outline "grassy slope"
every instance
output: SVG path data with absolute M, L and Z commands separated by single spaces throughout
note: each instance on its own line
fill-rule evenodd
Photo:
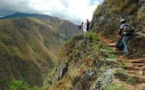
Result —
M 65 40 L 65 35 L 61 34 L 58 33 L 58 27 L 62 25 L 64 21 L 59 19 L 55 22 L 49 19 L 43 20 L 38 19 L 34 18 L 15 18 L 17 19 L 12 19 L 0 20 L 0 74 L 0 87 L 4 89 L 4 88 L 8 88 L 8 86 L 11 80 L 18 79 L 23 80 L 27 82 L 32 85 L 42 85 L 42 80 L 43 80 L 47 77 L 48 71 L 49 73 L 54 66 L 57 61 L 59 55 L 59 51 L 62 44 Z M 9 74 L 6 73 L 9 72 Z
M 94 17 L 99 15 L 100 16 L 106 16 L 114 14 L 126 14 L 131 15 L 136 13 L 137 12 L 138 4 L 138 0 L 124 0 L 126 1 L 120 0 L 104 0 L 103 4 L 99 5 L 98 8 L 97 7 L 94 13 Z
M 14 19 L 1 21 L 1 44 L 2 44 L 4 48 L 6 48 L 10 55 L 15 56 L 15 55 L 21 57 L 23 59 L 34 60 L 38 57 L 36 56 L 41 56 L 40 60 L 41 59 L 44 58 L 44 56 L 51 55 L 50 56 L 54 61 L 56 58 L 56 56 L 54 54 L 58 49 L 60 46 L 60 44 L 57 40 L 55 36 L 52 34 L 55 34 L 55 32 L 51 31 L 48 26 L 43 23 L 38 23 L 32 20 L 27 18 L 28 19 Z M 52 46 L 54 46 L 54 48 L 49 48 Z M 42 54 L 41 53 L 40 55 L 40 50 L 41 52 Z M 56 48 L 57 46 L 58 48 Z M 45 55 L 43 56 L 41 55 Z

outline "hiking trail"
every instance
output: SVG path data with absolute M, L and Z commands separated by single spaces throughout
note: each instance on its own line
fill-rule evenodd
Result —
M 99 35 L 100 40 L 110 47 L 114 50 L 115 50 L 115 53 L 113 53 L 117 55 L 117 60 L 116 62 L 120 68 L 121 68 L 126 72 L 121 72 L 119 76 L 121 81 L 126 81 L 126 80 L 131 83 L 124 82 L 125 84 L 126 85 L 131 88 L 128 90 L 145 90 L 145 55 L 143 55 L 139 57 L 131 57 L 131 58 L 128 56 L 123 55 L 123 50 L 121 51 L 117 50 L 115 46 L 116 45 L 116 41 L 115 40 L 111 40 L 105 37 L 106 36 Z

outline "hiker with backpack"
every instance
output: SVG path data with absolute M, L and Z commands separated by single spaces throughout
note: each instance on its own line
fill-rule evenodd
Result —
M 125 19 L 121 19 L 120 24 L 121 22 L 119 34 L 121 39 L 123 43 L 123 46 L 124 54 L 127 55 L 129 54 L 129 51 L 128 42 L 133 35 L 134 30 L 133 30 L 132 26 L 128 23 L 127 24 Z
M 83 32 L 84 28 L 83 30 L 83 23 L 84 25 L 83 21 L 80 26 L 79 24 L 79 30 L 83 31 L 82 32 L 83 35 L 84 33 Z
M 123 33 L 122 33 L 124 29 L 126 22 L 126 20 L 125 19 L 121 19 L 120 22 L 120 28 L 119 35 L 119 39 L 116 44 L 116 48 L 119 50 L 122 50 L 124 47 L 124 45 L 122 41 L 123 35 Z

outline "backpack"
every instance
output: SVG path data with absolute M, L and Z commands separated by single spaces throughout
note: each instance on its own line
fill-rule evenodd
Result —
M 83 26 L 79 25 L 79 29 L 82 29 L 82 27 Z
M 130 24 L 125 24 L 125 26 L 123 32 L 124 35 L 131 36 L 133 35 L 134 30 Z
M 123 45 L 122 39 L 119 39 L 116 44 L 116 48 L 120 50 L 124 48 L 124 43 Z

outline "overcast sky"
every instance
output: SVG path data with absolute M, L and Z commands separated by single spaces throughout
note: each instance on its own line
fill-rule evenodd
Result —
M 60 17 L 58 18 L 69 20 L 74 23 L 76 24 L 80 24 L 81 22 L 85 22 L 87 18 L 88 19 L 91 20 L 92 18 L 93 13 L 96 8 L 103 0 L 0 0 L 0 16 L 3 16 L 11 14 L 17 12 L 29 13 L 46 14 L 53 16 Z

